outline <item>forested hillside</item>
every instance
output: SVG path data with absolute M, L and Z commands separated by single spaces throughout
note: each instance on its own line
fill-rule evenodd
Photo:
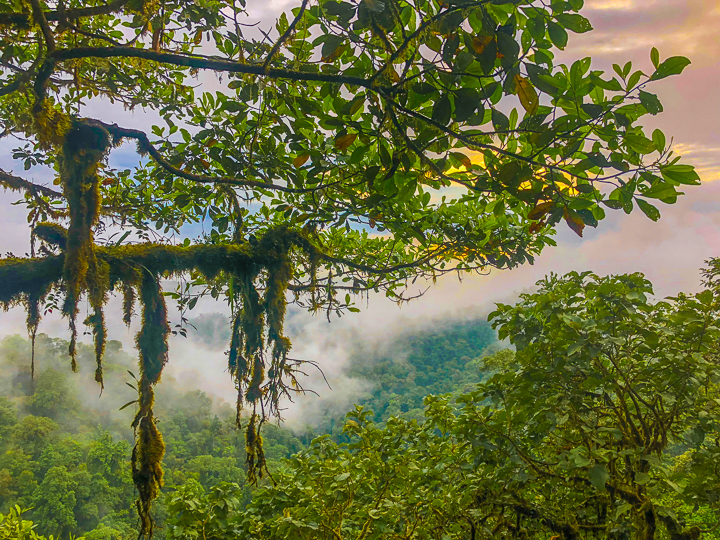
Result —
M 38 532 L 63 539 L 83 534 L 87 540 L 131 539 L 137 537 L 137 516 L 134 509 L 135 493 L 130 468 L 133 433 L 131 427 L 134 403 L 120 410 L 125 404 L 136 399 L 136 392 L 127 385 L 136 385 L 132 372 L 137 367 L 137 360 L 121 348 L 121 343 L 110 341 L 107 348 L 106 387 L 101 397 L 93 379 L 93 350 L 88 346 L 79 347 L 79 373 L 70 373 L 66 341 L 39 335 L 36 344 L 35 378 L 30 377 L 30 343 L 17 335 L 0 341 L 0 363 L 3 374 L 0 385 L 0 513 L 6 513 L 15 505 L 30 510 L 23 516 L 36 522 Z M 245 486 L 245 443 L 234 422 L 234 409 L 227 404 L 219 404 L 202 392 L 180 388 L 169 379 L 157 397 L 157 414 L 163 425 L 166 448 L 165 491 L 171 492 L 191 479 L 208 488 L 223 480 Z M 268 426 L 264 436 L 271 468 L 278 460 L 299 450 L 303 445 L 289 430 Z M 165 499 L 161 497 L 156 508 L 157 524 L 162 525 L 167 514 Z M 249 489 L 242 488 L 242 498 L 249 499 Z
M 360 336 L 351 341 L 351 353 L 347 372 L 348 376 L 371 382 L 373 386 L 369 395 L 356 400 L 358 404 L 373 412 L 375 421 L 383 424 L 390 416 L 401 416 L 408 419 L 423 419 L 423 401 L 426 396 L 460 392 L 469 389 L 483 379 L 481 358 L 499 348 L 495 333 L 487 322 L 482 319 L 465 320 L 433 321 L 422 326 L 396 335 L 392 341 L 374 346 Z M 336 411 L 328 410 L 321 422 L 321 430 L 338 435 L 342 429 L 343 417 L 338 415 Z
M 7 513 L 16 505 L 27 511 L 22 518 L 36 522 L 38 533 L 64 539 L 82 534 L 87 540 L 124 540 L 137 537 L 134 490 L 129 464 L 133 435 L 130 425 L 133 414 L 136 359 L 115 340 L 107 344 L 105 388 L 101 396 L 93 380 L 94 354 L 90 346 L 79 347 L 79 373 L 70 373 L 66 341 L 39 335 L 36 344 L 35 376 L 31 377 L 30 342 L 19 336 L 7 337 L 0 342 L 0 366 L 4 375 L 0 382 L 0 513 Z M 494 331 L 482 320 L 448 322 L 401 333 L 383 347 L 368 348 L 358 339 L 350 340 L 348 375 L 371 382 L 371 394 L 358 402 L 375 411 L 378 423 L 394 415 L 419 419 L 423 418 L 423 398 L 428 394 L 459 392 L 482 380 L 480 357 L 497 345 Z M 177 515 L 177 507 L 196 494 L 210 491 L 223 482 L 237 484 L 231 491 L 239 509 L 250 500 L 251 491 L 246 482 L 244 438 L 234 425 L 235 411 L 230 405 L 166 378 L 158 393 L 156 406 L 166 445 L 164 497 L 159 498 L 155 513 L 161 536 L 178 528 L 165 525 L 168 515 Z M 337 441 L 349 440 L 342 432 L 346 410 L 327 409 L 322 418 L 310 419 L 317 429 L 302 428 L 298 433 L 269 424 L 263 434 L 271 472 L 276 471 L 280 460 L 308 446 L 312 438 L 323 433 L 332 433 Z M 226 341 L 216 332 L 219 316 L 194 320 L 190 339 L 204 339 L 211 345 Z

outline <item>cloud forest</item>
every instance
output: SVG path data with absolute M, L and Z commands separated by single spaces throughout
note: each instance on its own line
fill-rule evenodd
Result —
M 301 0 L 256 25 L 244 0 L 0 0 L 0 140 L 15 146 L 0 163 L 4 202 L 25 212 L 29 252 L 0 257 L 0 305 L 24 316 L 27 335 L 3 338 L 0 413 L 0 539 L 113 540 L 161 538 L 224 539 L 467 539 L 494 538 L 692 540 L 720 535 L 720 325 L 720 259 L 709 258 L 698 272 L 698 290 L 659 299 L 643 273 L 578 271 L 548 275 L 510 301 L 498 302 L 481 317 L 452 318 L 396 334 L 386 352 L 369 353 L 362 337 L 347 335 L 347 371 L 370 388 L 349 411 L 327 410 L 302 426 L 282 424 L 284 409 L 315 390 L 305 386 L 310 371 L 322 374 L 329 360 L 297 357 L 286 323 L 291 310 L 330 321 L 360 315 L 372 299 L 409 307 L 439 282 L 492 275 L 532 264 L 564 234 L 583 235 L 633 211 L 662 226 L 661 211 L 701 184 L 698 172 L 656 122 L 665 110 L 654 88 L 683 73 L 691 60 L 648 47 L 650 70 L 619 57 L 603 70 L 593 58 L 573 56 L 572 37 L 593 31 L 583 0 Z M 226 384 L 234 390 L 233 404 L 178 382 L 164 369 L 173 363 L 172 336 L 192 339 L 194 310 L 213 301 L 223 313 Z M 110 335 L 115 319 L 136 330 L 133 348 L 124 347 Z M 61 316 L 68 339 L 45 334 L 43 320 Z M 136 166 L 117 169 L 113 160 L 131 147 Z

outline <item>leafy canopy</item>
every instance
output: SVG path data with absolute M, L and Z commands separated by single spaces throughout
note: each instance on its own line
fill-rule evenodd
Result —
M 291 342 L 282 334 L 287 296 L 313 310 L 355 310 L 351 293 L 384 290 L 392 299 L 406 299 L 409 280 L 451 272 L 509 268 L 534 259 L 562 220 L 579 235 L 605 217 L 605 207 L 631 212 L 636 205 L 653 220 L 660 216 L 652 201 L 675 203 L 682 185 L 700 182 L 692 167 L 677 162 L 662 131 L 644 132 L 639 119 L 662 111 L 658 98 L 647 90 L 649 83 L 681 72 L 689 60 L 650 54 L 655 71 L 645 74 L 628 63 L 608 75 L 591 68 L 591 58 L 556 66 L 553 51 L 567 47 L 569 32 L 589 32 L 591 24 L 579 13 L 583 0 L 540 2 L 524 0 L 364 0 L 357 2 L 304 0 L 291 12 L 281 15 L 271 33 L 247 24 L 244 1 L 118 0 L 106 4 L 90 1 L 0 0 L 0 133 L 23 141 L 12 155 L 26 166 L 47 165 L 56 171 L 58 189 L 0 171 L 2 185 L 24 192 L 34 239 L 42 242 L 39 258 L 4 258 L 0 264 L 0 303 L 27 303 L 29 334 L 36 335 L 43 301 L 54 307 L 55 292 L 64 292 L 61 309 L 71 326 L 70 355 L 74 360 L 80 297 L 88 296 L 97 361 L 96 379 L 102 386 L 106 329 L 103 307 L 111 290 L 123 290 L 126 322 L 131 319 L 136 296 L 142 304 L 143 327 L 137 339 L 140 356 L 133 476 L 139 491 L 143 533 L 153 530 L 148 510 L 162 483 L 163 441 L 153 415 L 154 389 L 167 359 L 168 315 L 159 280 L 171 276 L 191 279 L 177 294 L 182 306 L 193 307 L 198 294 L 226 295 L 235 315 L 228 367 L 238 389 L 238 421 L 243 405 L 252 410 L 246 433 L 251 476 L 266 464 L 259 430 L 268 415 L 277 414 L 279 399 L 295 390 L 301 363 L 287 357 Z M 163 121 L 146 132 L 85 116 L 91 102 L 151 110 Z M 132 139 L 142 157 L 136 170 L 110 170 L 106 160 L 116 145 Z M 95 238 L 107 226 L 120 224 L 145 236 L 147 244 L 121 245 L 129 236 L 105 245 Z M 202 222 L 211 232 L 195 245 L 169 246 L 182 224 Z

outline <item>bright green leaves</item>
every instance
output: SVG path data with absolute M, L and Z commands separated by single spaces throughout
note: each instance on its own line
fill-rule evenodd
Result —
M 664 179 L 671 182 L 675 182 L 679 184 L 693 185 L 697 185 L 701 182 L 699 176 L 695 171 L 694 167 L 688 165 L 676 164 L 674 165 L 669 165 L 661 167 L 661 173 Z
M 643 519 L 638 507 L 661 504 L 685 494 L 690 484 L 705 487 L 703 480 L 688 474 L 693 469 L 707 473 L 707 418 L 712 415 L 716 433 L 719 419 L 715 404 L 717 393 L 717 351 L 713 341 L 720 335 L 718 324 L 718 286 L 708 279 L 708 288 L 695 297 L 683 295 L 654 304 L 649 299 L 653 287 L 641 274 L 600 277 L 589 272 L 550 276 L 539 282 L 537 291 L 523 296 L 516 306 L 501 305 L 490 315 L 502 338 L 509 337 L 518 351 L 510 367 L 484 383 L 471 401 L 478 408 L 490 402 L 496 410 L 478 420 L 469 419 L 479 411 L 473 408 L 464 427 L 475 426 L 475 436 L 497 432 L 510 441 L 507 460 L 525 464 L 544 463 L 534 480 L 533 493 L 537 498 L 538 490 L 548 489 L 552 500 L 594 500 L 603 505 L 617 496 L 623 502 L 631 492 L 634 504 L 622 505 L 616 514 L 621 523 L 626 517 Z M 711 261 L 716 270 L 707 270 L 705 275 L 717 275 L 718 261 Z M 563 503 L 554 506 L 558 515 L 564 515 Z M 688 451 L 677 458 L 676 444 Z M 609 514 L 596 517 L 607 524 Z

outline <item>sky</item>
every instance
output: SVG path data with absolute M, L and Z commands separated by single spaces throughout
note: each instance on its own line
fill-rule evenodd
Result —
M 638 211 L 626 216 L 622 211 L 608 211 L 608 218 L 596 229 L 586 228 L 584 239 L 563 228 L 556 238 L 558 245 L 545 250 L 534 264 L 481 276 L 466 276 L 460 281 L 450 275 L 439 280 L 423 297 L 400 307 L 381 296 L 371 297 L 359 314 L 350 314 L 329 324 L 322 318 L 299 314 L 293 339 L 298 357 L 316 359 L 323 364 L 335 391 L 319 388 L 326 398 L 343 403 L 367 390 L 366 382 L 348 380 L 343 371 L 349 353 L 341 347 L 345 332 L 361 332 L 370 340 L 382 342 L 408 326 L 421 326 L 439 320 L 481 316 L 492 310 L 494 302 L 512 302 L 520 293 L 531 290 L 535 282 L 550 272 L 563 273 L 573 270 L 591 270 L 599 274 L 642 272 L 654 283 L 657 297 L 699 290 L 699 270 L 707 258 L 720 255 L 720 59 L 720 2 L 713 0 L 586 0 L 583 12 L 595 29 L 583 35 L 571 34 L 569 45 L 559 58 L 566 63 L 591 55 L 594 69 L 611 69 L 611 64 L 632 61 L 635 67 L 651 73 L 650 48 L 658 47 L 661 58 L 676 55 L 688 56 L 692 62 L 682 75 L 655 82 L 649 90 L 659 95 L 665 112 L 645 122 L 648 128 L 661 128 L 672 141 L 674 150 L 697 168 L 703 182 L 701 186 L 688 186 L 676 205 L 660 206 L 662 218 L 655 224 Z M 222 351 L 199 349 L 175 338 L 171 343 L 170 376 L 229 399 L 234 391 L 223 369 L 225 358 Z M 0 251 L 21 254 L 28 250 L 28 229 L 23 208 L 11 205 L 16 196 L 0 192 L 1 224 Z M 251 16 L 268 29 L 279 11 L 295 6 L 295 1 L 273 0 L 251 3 Z M 24 332 L 24 313 L 16 309 L 0 314 L 0 335 Z M 132 346 L 132 333 L 119 324 L 119 304 L 109 305 L 110 336 Z M 11 161 L 9 141 L 0 139 L 0 168 L 23 175 L 22 168 Z M 118 166 L 133 166 L 136 158 L 130 146 L 114 151 L 113 163 Z M 123 113 L 125 127 L 147 127 L 152 119 L 142 113 Z M 58 336 L 66 335 L 66 322 L 51 318 L 42 324 L 41 331 Z M 299 419 L 314 403 L 293 407 L 289 416 Z M 85 114 L 110 119 L 108 109 L 100 107 Z M 222 307 L 210 302 L 199 305 L 198 311 L 219 311 Z M 48 180 L 41 171 L 32 171 L 35 180 Z

